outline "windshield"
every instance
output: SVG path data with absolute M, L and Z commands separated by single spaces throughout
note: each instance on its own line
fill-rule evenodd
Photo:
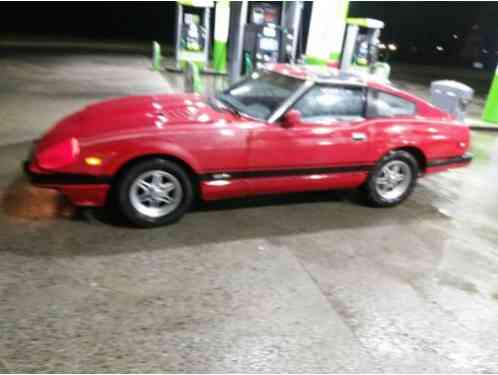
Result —
M 303 81 L 295 78 L 270 72 L 255 72 L 250 77 L 243 81 L 236 84 L 227 90 L 217 95 L 216 98 L 231 109 L 242 114 L 245 114 L 258 119 L 267 120 L 276 109 L 303 84 Z

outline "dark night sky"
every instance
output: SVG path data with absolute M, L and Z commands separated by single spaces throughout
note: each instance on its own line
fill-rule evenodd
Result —
M 50 35 L 56 34 L 62 37 L 88 37 L 98 39 L 122 39 L 143 40 L 160 39 L 167 41 L 173 39 L 175 18 L 175 2 L 105 2 L 25 2 L 21 3 L 9 2 L 3 2 L 0 6 L 0 32 L 29 34 Z
M 400 45 L 400 53 L 406 58 L 412 58 L 417 57 L 423 60 L 432 59 L 448 62 L 455 62 L 455 57 L 459 59 L 467 37 L 474 27 L 473 35 L 479 40 L 475 47 L 481 52 L 473 59 L 482 61 L 489 60 L 494 68 L 498 52 L 498 3 L 487 2 L 365 2 L 353 2 L 350 7 L 350 16 L 368 16 L 386 21 L 386 28 L 382 34 L 382 39 L 387 42 L 394 42 Z M 435 46 L 442 45 L 446 50 L 442 53 L 436 52 Z M 417 54 L 413 56 L 413 47 L 417 48 Z M 459 38 L 454 40 L 453 33 Z M 481 54 L 484 49 L 485 54 Z
M 387 25 L 381 37 L 384 41 L 397 43 L 400 47 L 398 58 L 418 60 L 430 57 L 440 61 L 453 61 L 455 56 L 459 54 L 472 25 L 478 24 L 480 29 L 480 48 L 488 51 L 488 58 L 494 57 L 498 48 L 498 3 L 474 2 L 351 2 L 349 16 L 366 16 L 383 20 Z M 15 3 L 3 2 L 0 6 L 0 33 L 28 34 L 33 35 L 56 35 L 60 37 L 83 37 L 101 39 L 159 40 L 164 43 L 172 43 L 174 34 L 175 10 L 175 2 L 140 2 L 116 3 L 96 2 L 90 3 L 74 2 L 70 3 L 58 2 Z M 446 52 L 437 54 L 434 50 L 436 45 L 444 45 Z M 458 34 L 458 40 L 452 39 L 452 34 Z

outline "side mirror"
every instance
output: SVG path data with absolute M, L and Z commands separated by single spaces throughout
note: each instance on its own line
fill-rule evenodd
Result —
M 290 128 L 300 124 L 301 122 L 301 113 L 297 110 L 292 109 L 285 114 L 282 119 L 282 126 L 286 128 Z

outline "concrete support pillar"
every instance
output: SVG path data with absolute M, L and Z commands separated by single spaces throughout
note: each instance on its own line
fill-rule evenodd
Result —
M 226 72 L 227 54 L 227 44 L 229 32 L 230 8 L 229 0 L 221 0 L 216 3 L 214 35 L 213 54 L 213 68 L 219 72 Z
M 355 44 L 359 31 L 359 26 L 355 25 L 349 25 L 347 29 L 344 44 L 343 56 L 341 56 L 340 63 L 340 69 L 344 71 L 348 71 L 350 69 L 353 57 L 354 52 Z
M 349 0 L 317 0 L 313 2 L 310 27 L 307 44 L 306 59 L 306 63 L 325 64 L 331 61 L 334 62 L 339 62 L 343 39 L 349 5 Z
M 180 44 L 181 32 L 181 28 L 178 26 L 182 24 L 183 16 L 183 6 L 179 3 L 181 2 L 177 2 L 177 6 L 176 17 L 177 18 L 176 23 L 175 47 L 175 55 L 176 67 L 177 69 L 181 69 L 180 64 L 180 54 L 181 48 Z
M 290 62 L 294 63 L 297 57 L 297 50 L 300 31 L 302 26 L 301 26 L 303 6 L 304 6 L 303 1 L 294 1 L 290 2 L 284 2 L 283 16 L 285 14 L 283 26 L 287 29 L 289 33 L 287 38 L 284 42 L 284 46 L 286 55 L 290 57 Z
M 210 45 L 210 23 L 211 9 L 207 6 L 204 11 L 205 12 L 203 22 L 205 33 L 205 41 L 206 47 L 204 51 L 204 62 L 207 66 L 209 61 Z
M 246 1 L 234 1 L 230 3 L 230 19 L 229 48 L 229 82 L 232 83 L 240 79 L 242 68 L 243 43 L 244 35 L 244 28 L 247 20 L 248 2 Z

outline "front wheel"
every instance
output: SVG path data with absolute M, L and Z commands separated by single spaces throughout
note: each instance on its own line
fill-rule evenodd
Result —
M 370 174 L 366 184 L 366 189 L 367 199 L 370 204 L 377 207 L 387 207 L 396 205 L 402 202 L 410 195 L 414 188 L 418 172 L 418 165 L 416 160 L 410 153 L 403 151 L 397 151 L 391 153 L 382 159 L 378 163 Z
M 157 158 L 142 161 L 134 165 L 125 171 L 123 175 L 117 183 L 116 189 L 118 206 L 123 215 L 134 225 L 142 227 L 150 227 L 173 223 L 181 218 L 192 204 L 194 192 L 191 180 L 186 172 L 175 163 L 162 159 Z

